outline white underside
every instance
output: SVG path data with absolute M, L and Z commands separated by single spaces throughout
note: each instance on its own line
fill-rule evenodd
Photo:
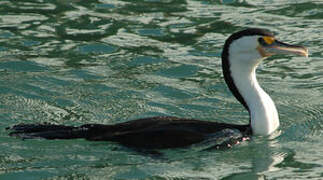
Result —
M 251 126 L 253 134 L 258 135 L 269 135 L 273 133 L 279 126 L 279 119 L 277 110 L 273 101 L 270 97 L 260 86 L 256 78 L 256 69 L 258 65 L 263 59 L 258 53 L 248 53 L 234 52 L 230 52 L 230 67 L 231 75 L 238 90 L 246 102 L 248 106 L 250 111 L 251 121 Z M 237 48 L 230 48 L 233 49 L 239 49 Z M 255 59 L 253 61 L 249 59 Z
M 251 71 L 236 71 L 237 68 L 241 69 L 241 67 L 231 66 L 231 70 L 232 74 L 235 84 L 239 90 L 240 94 L 242 95 L 248 106 L 250 111 L 252 132 L 257 135 L 268 135 L 274 132 L 279 126 L 279 119 L 277 110 L 273 101 L 270 97 L 260 86 L 257 81 L 256 77 L 255 68 L 249 70 Z

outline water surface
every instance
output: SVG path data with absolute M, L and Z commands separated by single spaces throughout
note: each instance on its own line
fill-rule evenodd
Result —
M 37 0 L 19 1 L 4 1 L 0 2 L 0 147 L 0 179 L 183 179 L 323 179 L 323 157 L 323 119 L 322 115 L 323 85 L 323 66 L 321 46 L 323 46 L 323 5 L 322 1 L 292 0 L 222 0 L 135 0 L 44 1 Z M 156 157 L 143 152 L 137 152 L 110 142 L 90 142 L 82 140 L 65 141 L 23 140 L 8 137 L 5 127 L 20 123 L 38 123 L 47 122 L 70 125 L 80 125 L 86 123 L 96 123 L 111 124 L 139 118 L 161 115 L 196 118 L 204 120 L 243 124 L 248 122 L 248 115 L 243 108 L 230 93 L 223 80 L 220 56 L 224 41 L 231 33 L 249 27 L 257 27 L 270 29 L 276 33 L 280 40 L 291 43 L 303 44 L 310 49 L 310 58 L 282 56 L 272 57 L 266 60 L 258 70 L 258 78 L 264 88 L 273 97 L 279 112 L 281 121 L 280 134 L 272 139 L 257 137 L 250 142 L 246 142 L 226 151 L 201 151 L 202 146 L 193 146 L 186 149 L 164 150 L 161 157 Z

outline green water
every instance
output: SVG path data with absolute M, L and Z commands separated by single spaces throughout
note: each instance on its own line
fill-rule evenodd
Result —
M 0 179 L 183 179 L 323 179 L 323 105 L 323 66 L 321 45 L 323 47 L 323 5 L 322 1 L 296 0 L 222 0 L 115 0 L 61 1 L 33 0 L 15 1 L 1 0 L 0 8 Z M 248 123 L 248 115 L 230 93 L 224 82 L 222 74 L 220 56 L 224 40 L 232 33 L 248 27 L 258 27 L 270 29 L 276 33 L 281 41 L 306 45 L 310 51 L 310 58 L 282 56 L 268 58 L 258 70 L 258 78 L 264 88 L 271 96 L 277 105 L 281 122 L 280 132 L 272 139 L 257 137 L 250 142 L 246 142 L 226 151 L 201 151 L 198 145 L 186 149 L 164 150 L 161 157 L 156 157 L 142 153 L 108 142 L 90 142 L 82 140 L 64 141 L 29 140 L 24 141 L 8 136 L 5 128 L 20 123 L 36 123 L 47 122 L 71 125 L 80 125 L 86 123 L 97 123 L 110 124 L 138 118 L 160 115 L 174 116 L 232 123 Z

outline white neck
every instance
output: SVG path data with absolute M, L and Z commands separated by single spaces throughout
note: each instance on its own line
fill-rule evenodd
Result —
M 277 110 L 273 101 L 270 97 L 260 86 L 256 78 L 256 70 L 257 66 L 261 61 L 261 57 L 256 61 L 244 61 L 244 57 L 240 57 L 238 58 L 231 55 L 230 60 L 231 61 L 230 66 L 231 75 L 234 81 L 236 87 L 248 106 L 250 112 L 251 120 L 251 126 L 253 134 L 258 135 L 268 135 L 275 131 L 279 126 L 279 119 Z

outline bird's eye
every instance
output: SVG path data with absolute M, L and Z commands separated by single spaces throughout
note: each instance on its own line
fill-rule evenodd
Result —
M 258 39 L 259 44 L 263 45 L 267 45 L 266 44 L 263 38 L 261 37 L 259 38 Z
M 272 45 L 270 44 L 274 43 L 275 39 L 273 38 L 275 37 L 265 36 L 258 39 L 258 40 L 261 45 Z

